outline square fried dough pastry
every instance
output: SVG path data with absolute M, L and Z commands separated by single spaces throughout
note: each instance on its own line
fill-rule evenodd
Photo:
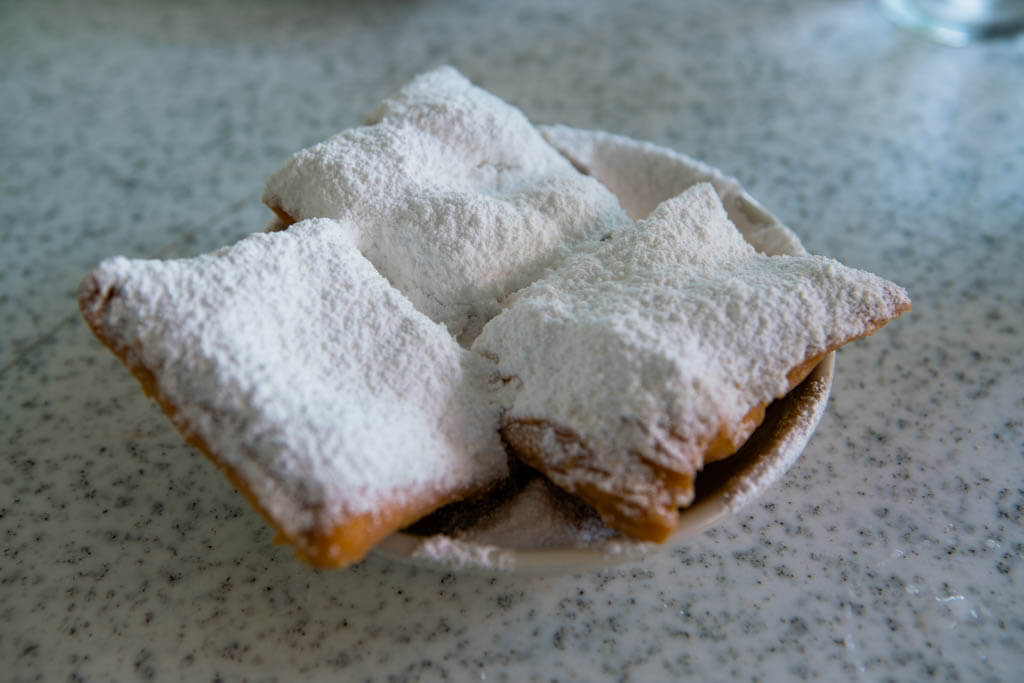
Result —
M 127 365 L 191 444 L 213 459 L 304 559 L 317 566 L 340 566 L 360 558 L 381 538 L 447 503 L 481 491 L 507 474 L 507 458 L 498 434 L 499 407 L 493 402 L 494 365 L 460 347 L 443 326 L 428 319 L 374 269 L 352 244 L 353 231 L 335 221 L 320 219 L 294 224 L 287 231 L 252 235 L 235 245 L 201 257 L 172 261 L 110 259 L 100 264 L 81 284 L 79 305 L 91 329 Z
M 417 77 L 378 107 L 364 126 L 350 129 L 294 155 L 268 180 L 263 199 L 286 223 L 312 217 L 342 218 L 357 226 L 356 245 L 381 273 L 433 320 L 444 323 L 455 336 L 470 342 L 484 322 L 500 310 L 500 302 L 511 292 L 529 284 L 581 242 L 604 236 L 629 221 L 614 195 L 598 182 L 576 170 L 516 108 L 475 86 L 451 67 L 441 67 Z
M 713 186 L 703 182 L 658 206 L 648 218 L 569 258 L 555 270 L 511 299 L 510 306 L 486 325 L 471 348 L 497 361 L 502 376 L 517 379 L 520 388 L 503 420 L 502 434 L 515 453 L 564 489 L 579 495 L 596 509 L 608 525 L 641 540 L 663 541 L 677 524 L 678 508 L 692 503 L 694 477 L 706 462 L 733 454 L 762 420 L 766 405 L 798 384 L 825 354 L 847 342 L 869 334 L 910 307 L 906 292 L 888 281 L 819 256 L 763 256 L 745 241 L 727 217 Z

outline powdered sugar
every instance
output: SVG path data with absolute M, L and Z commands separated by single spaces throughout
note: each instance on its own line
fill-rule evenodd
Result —
M 703 448 L 722 427 L 739 424 L 751 407 L 771 401 L 789 388 L 787 373 L 802 362 L 868 332 L 909 305 L 905 291 L 885 280 L 820 257 L 759 255 L 730 222 L 712 185 L 702 182 L 659 206 L 646 220 L 570 257 L 560 268 L 516 295 L 510 307 L 486 325 L 472 349 L 497 360 L 503 375 L 518 378 L 522 385 L 507 416 L 512 419 L 537 419 L 574 430 L 593 453 L 592 467 L 580 468 L 579 476 L 599 477 L 603 486 L 626 474 L 629 452 L 677 472 L 696 472 L 703 465 Z M 678 448 L 658 447 L 672 440 Z
M 370 125 L 348 130 L 297 154 L 269 179 L 263 200 L 297 219 L 316 216 L 348 219 L 356 231 L 356 244 L 378 270 L 428 316 L 447 325 L 454 335 L 470 341 L 483 323 L 497 312 L 505 295 L 530 283 L 582 241 L 606 235 L 628 221 L 613 195 L 596 180 L 581 174 L 544 139 L 519 110 L 476 87 L 448 66 L 421 75 L 384 102 L 370 118 Z
M 439 563 L 458 569 L 512 570 L 515 566 L 515 555 L 507 549 L 482 543 L 462 541 L 445 535 L 436 535 L 425 538 L 416 545 L 410 556 L 415 559 Z
M 347 515 L 376 512 L 383 502 L 431 496 L 485 484 L 507 474 L 506 456 L 498 437 L 493 365 L 459 347 L 443 327 L 427 319 L 385 281 L 352 245 L 351 230 L 333 220 L 310 220 L 281 232 L 253 235 L 235 245 L 206 256 L 180 261 L 130 261 L 119 257 L 103 262 L 83 284 L 83 311 L 128 355 L 129 365 L 142 365 L 156 376 L 160 393 L 178 407 L 177 420 L 205 440 L 220 460 L 238 471 L 262 506 L 289 535 L 343 520 Z

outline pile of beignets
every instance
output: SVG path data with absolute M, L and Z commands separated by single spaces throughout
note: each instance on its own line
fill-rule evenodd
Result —
M 80 285 L 79 308 L 92 330 L 128 367 L 188 440 L 215 462 L 305 560 L 316 566 L 342 566 L 359 559 L 380 540 L 450 503 L 486 493 L 508 477 L 512 457 L 590 505 L 608 526 L 638 540 L 660 542 L 672 534 L 680 510 L 693 502 L 695 478 L 705 464 L 734 454 L 763 420 L 767 406 L 797 385 L 829 352 L 880 327 L 911 308 L 906 291 L 881 278 L 815 255 L 767 255 L 756 250 L 732 224 L 712 184 L 696 183 L 644 216 L 629 216 L 611 191 L 565 158 L 519 110 L 475 86 L 453 69 L 444 66 L 416 78 L 382 103 L 365 123 L 293 155 L 268 181 L 263 199 L 278 217 L 274 228 L 198 258 L 171 261 L 106 259 Z

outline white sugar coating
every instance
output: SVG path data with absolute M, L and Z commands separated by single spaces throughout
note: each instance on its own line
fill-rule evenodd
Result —
M 511 306 L 486 325 L 471 348 L 498 361 L 502 376 L 517 377 L 522 385 L 507 416 L 512 419 L 537 419 L 575 431 L 593 453 L 595 468 L 578 468 L 581 478 L 594 470 L 621 474 L 633 459 L 622 456 L 631 452 L 679 472 L 694 472 L 702 467 L 702 447 L 721 429 L 738 425 L 750 408 L 776 398 L 788 389 L 787 371 L 808 359 L 870 331 L 908 307 L 907 293 L 894 284 L 823 257 L 762 255 L 746 242 L 727 217 L 712 185 L 703 182 L 658 206 L 646 220 L 577 255 L 513 298 Z M 656 449 L 656 445 L 680 438 L 690 449 Z
M 456 337 L 471 339 L 485 321 L 498 312 L 505 296 L 537 279 L 545 269 L 560 261 L 580 242 L 607 234 L 629 221 L 614 195 L 596 180 L 580 173 L 542 137 L 521 111 L 476 86 L 450 67 L 441 67 L 419 76 L 381 104 L 365 126 L 350 129 L 294 155 L 267 182 L 263 201 L 297 219 L 321 216 L 346 220 L 355 229 L 357 246 L 385 277 L 432 319 L 446 325 Z
M 177 421 L 203 438 L 218 459 L 237 471 L 261 505 L 286 533 L 296 534 L 341 521 L 345 515 L 372 513 L 382 504 L 409 495 L 432 495 L 482 485 L 507 475 L 506 456 L 497 433 L 499 409 L 493 400 L 494 365 L 458 346 L 443 326 L 429 320 L 381 277 L 352 244 L 351 231 L 331 219 L 300 222 L 284 232 L 252 235 L 235 245 L 198 258 L 173 261 L 110 259 L 100 265 L 83 284 L 86 317 L 99 316 L 99 328 L 133 367 L 142 365 L 155 375 L 160 393 L 178 408 Z
M 475 542 L 465 542 L 443 535 L 435 535 L 423 539 L 411 553 L 411 557 L 433 563 L 441 563 L 460 570 L 473 569 L 505 570 L 509 571 L 515 568 L 515 557 L 508 549 Z

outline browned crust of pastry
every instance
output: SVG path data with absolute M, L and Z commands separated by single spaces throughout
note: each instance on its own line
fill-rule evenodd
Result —
M 157 377 L 151 370 L 135 360 L 139 355 L 106 334 L 101 311 L 118 293 L 110 290 L 103 296 L 93 278 L 88 278 L 79 291 L 79 307 L 86 322 L 98 339 L 116 355 L 140 383 L 145 394 L 156 401 L 187 442 L 209 458 L 276 531 L 275 542 L 292 544 L 298 557 L 316 568 L 338 568 L 362 559 L 371 548 L 389 535 L 443 506 L 484 492 L 488 486 L 475 486 L 441 494 L 433 493 L 406 492 L 395 500 L 382 500 L 373 513 L 348 515 L 343 519 L 321 519 L 317 527 L 295 534 L 288 534 L 260 502 L 245 479 L 236 469 L 219 458 L 210 444 L 180 416 L 178 408 L 160 389 Z
M 692 495 L 694 475 L 672 470 L 637 453 L 623 454 L 628 460 L 629 482 L 620 477 L 608 479 L 601 476 L 608 474 L 595 469 L 592 447 L 572 429 L 537 418 L 508 418 L 502 426 L 502 435 L 509 447 L 526 463 L 544 474 L 562 488 L 577 495 L 593 507 L 607 525 L 637 539 L 652 542 L 665 542 L 678 523 L 678 501 Z M 694 444 L 682 434 L 672 432 L 669 441 L 655 444 L 656 451 L 677 455 L 698 452 L 700 465 L 730 456 L 740 448 L 764 419 L 768 402 L 753 406 L 737 424 L 722 424 L 717 433 L 703 443 Z M 872 334 L 885 324 L 910 309 L 910 304 L 896 306 L 893 317 L 871 321 L 867 332 L 809 356 L 787 372 L 787 387 L 777 398 L 782 397 L 803 381 L 827 354 L 846 343 Z
M 297 221 L 280 207 L 268 203 L 267 205 L 277 217 L 281 224 L 276 230 L 283 230 L 297 222 Z
M 755 406 L 730 430 L 722 428 L 709 443 L 705 450 L 703 460 L 704 464 L 723 459 L 733 454 L 743 445 L 758 426 L 763 422 L 769 401 Z M 788 388 L 779 396 L 784 395 L 800 384 L 829 352 L 824 352 L 812 356 L 790 369 L 787 375 Z
M 631 475 L 628 481 L 615 481 L 612 491 L 602 485 L 611 475 L 595 466 L 593 451 L 575 431 L 538 419 L 509 419 L 502 426 L 502 436 L 518 457 L 528 465 L 541 472 L 559 487 L 578 496 L 592 506 L 609 526 L 638 539 L 660 542 L 666 539 L 676 525 L 678 514 L 676 495 L 693 489 L 693 475 L 661 467 L 634 453 L 627 454 Z

